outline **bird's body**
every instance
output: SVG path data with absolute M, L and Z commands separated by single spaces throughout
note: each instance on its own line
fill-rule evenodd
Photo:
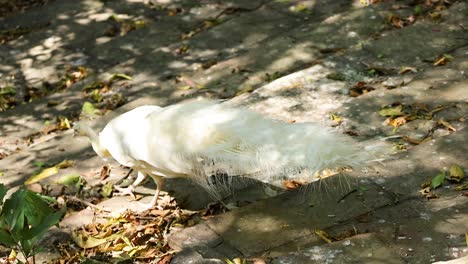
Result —
M 189 177 L 205 187 L 210 187 L 209 177 L 219 171 L 228 176 L 243 175 L 280 187 L 282 179 L 293 179 L 300 170 L 308 182 L 313 181 L 314 173 L 326 169 L 360 165 L 367 163 L 372 157 L 372 151 L 364 151 L 364 145 L 359 144 L 348 137 L 321 127 L 313 123 L 287 123 L 266 118 L 255 112 L 223 103 L 205 100 L 173 105 L 167 107 L 149 106 L 138 107 L 111 120 L 96 138 L 90 137 L 94 148 L 100 156 L 111 156 L 121 164 L 135 169 L 140 172 L 138 182 L 147 174 L 153 177 L 158 183 L 158 194 L 163 177 Z

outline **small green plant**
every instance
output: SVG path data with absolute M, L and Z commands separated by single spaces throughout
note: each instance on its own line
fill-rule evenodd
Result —
M 35 254 L 39 251 L 38 242 L 48 229 L 58 223 L 64 214 L 62 211 L 54 211 L 42 197 L 28 190 L 24 186 L 15 192 L 3 203 L 3 199 L 8 191 L 3 184 L 0 184 L 0 243 L 10 248 L 15 249 L 23 254 L 28 264 L 28 258 L 32 257 L 32 263 L 35 263 Z

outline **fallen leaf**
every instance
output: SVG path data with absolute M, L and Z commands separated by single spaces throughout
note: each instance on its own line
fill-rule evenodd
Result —
M 107 85 L 108 87 L 108 83 L 101 81 L 96 81 L 92 83 L 85 86 L 84 86 L 82 90 L 86 92 L 86 91 L 98 89 L 104 89 Z
M 58 167 L 56 168 L 62 169 L 74 166 L 76 162 L 72 160 L 64 160 L 55 166 Z
M 40 161 L 36 161 L 35 163 L 34 161 L 34 165 L 39 168 L 41 168 L 45 166 L 45 162 Z
M 92 100 L 98 103 L 102 101 L 103 100 L 103 96 L 100 94 L 100 90 L 99 89 L 95 89 L 95 91 L 94 89 L 90 96 Z
M 100 179 L 101 181 L 105 179 L 110 176 L 111 169 L 109 165 L 105 165 L 101 167 L 100 174 Z
M 468 190 L 468 183 L 465 183 L 456 187 L 455 188 L 456 191 Z
M 39 173 L 35 175 L 32 176 L 25 181 L 25 184 L 31 184 L 54 175 L 58 173 L 59 169 L 61 169 L 73 166 L 76 162 L 69 160 L 65 160 L 54 166 L 44 169 Z
M 80 247 L 85 249 L 89 248 L 93 248 L 115 239 L 121 236 L 121 232 L 118 233 L 105 238 L 97 238 L 88 235 L 83 232 L 73 231 L 72 234 L 72 238 L 75 243 Z
M 429 185 L 428 187 L 426 187 L 418 191 L 423 195 L 426 195 L 431 192 L 431 189 Z
M 448 180 L 457 182 L 457 183 L 461 182 L 461 180 L 465 177 L 463 169 L 458 165 L 456 164 L 452 164 L 450 168 L 450 173 L 447 178 Z
M 68 186 L 72 186 L 78 184 L 81 180 L 81 175 L 77 174 L 67 174 L 69 175 L 65 175 L 56 180 L 56 183 L 59 184 Z
M 102 186 L 100 192 L 100 193 L 104 198 L 108 198 L 112 196 L 113 188 L 113 184 L 109 182 L 108 182 Z
M 85 102 L 82 107 L 82 113 L 88 115 L 92 116 L 96 115 L 100 113 L 100 111 L 95 108 L 93 104 L 89 102 Z
M 389 116 L 393 117 L 394 116 L 401 116 L 405 114 L 402 112 L 403 108 L 404 107 L 400 104 L 398 104 L 398 105 L 390 107 L 386 107 L 380 110 L 378 113 L 382 116 L 388 117 Z
M 159 264 L 169 264 L 171 261 L 173 257 L 173 255 L 172 254 L 169 254 L 162 256 L 158 262 L 156 263 Z
M 445 172 L 441 172 L 441 173 L 437 175 L 432 179 L 431 184 L 431 188 L 434 189 L 435 189 L 442 185 L 445 180 L 446 174 L 445 176 Z
M 451 125 L 451 124 L 446 121 L 442 120 L 444 119 L 439 119 L 438 122 L 438 124 L 442 125 L 448 129 L 448 130 L 454 132 L 458 130 Z
M 392 118 L 390 117 L 384 122 L 391 126 L 395 127 L 396 128 L 401 126 L 407 123 L 407 121 L 406 116 L 400 116 L 402 117 Z
M 371 91 L 375 90 L 375 88 L 371 86 L 367 85 L 367 83 L 363 82 L 358 82 L 349 89 L 350 93 L 350 96 L 355 97 L 365 94 Z
M 43 170 L 39 173 L 28 178 L 25 182 L 26 185 L 34 183 L 54 175 L 58 173 L 59 169 L 58 168 L 54 166 L 54 167 L 47 168 Z
M 179 90 L 188 90 L 192 88 L 190 85 L 183 85 L 185 86 L 180 86 L 176 88 Z
M 413 67 L 402 67 L 399 72 L 399 74 L 402 74 L 400 75 L 405 74 L 410 72 L 414 73 L 417 73 L 417 69 Z
M 331 243 L 333 242 L 330 237 L 325 231 L 321 230 L 315 230 L 314 233 L 324 241 L 327 243 Z
M 424 189 L 431 186 L 431 181 L 429 180 L 427 181 L 426 181 L 421 184 L 420 183 L 420 188 L 423 189 Z
M 132 77 L 128 75 L 122 73 L 118 73 L 113 75 L 112 75 L 110 79 L 108 80 L 110 81 L 122 79 L 127 80 L 132 80 Z
M 393 15 L 390 15 L 388 19 L 391 25 L 396 28 L 403 28 L 404 26 L 404 21 L 400 18 L 398 16 L 391 14 Z
M 245 85 L 243 88 L 236 93 L 236 96 L 238 96 L 245 93 L 250 93 L 256 89 L 254 87 L 249 85 Z
M 433 64 L 435 66 L 441 66 L 446 65 L 449 61 L 453 60 L 453 56 L 446 54 L 439 56 L 435 61 Z
M 57 119 L 57 129 L 62 130 L 66 130 L 71 128 L 70 121 L 64 116 L 58 116 Z
M 296 189 L 304 185 L 304 183 L 298 181 L 292 180 L 286 180 L 282 182 L 283 186 L 287 189 Z
M 335 122 L 339 124 L 343 122 L 343 118 L 337 115 L 332 113 L 331 115 L 330 113 L 330 119 Z
M 187 44 L 183 44 L 180 48 L 176 49 L 176 53 L 180 55 L 187 53 L 189 49 L 189 46 Z

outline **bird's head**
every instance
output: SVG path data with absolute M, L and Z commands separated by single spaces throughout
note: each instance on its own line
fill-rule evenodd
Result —
M 91 143 L 94 151 L 102 158 L 106 160 L 111 157 L 112 157 L 109 151 L 100 144 L 99 136 L 98 135 L 95 130 L 94 130 L 89 126 L 81 122 L 79 122 L 74 125 L 74 129 L 76 133 L 80 136 L 83 136 L 88 138 L 88 139 Z

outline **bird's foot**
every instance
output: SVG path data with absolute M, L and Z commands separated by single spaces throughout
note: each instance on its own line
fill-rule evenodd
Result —
M 115 193 L 114 192 L 114 196 L 122 196 L 129 195 L 134 199 L 136 199 L 136 197 L 134 193 L 135 189 L 136 188 L 132 185 L 129 186 L 124 188 L 125 187 L 114 186 L 114 188 L 119 192 Z
M 153 209 L 162 210 L 160 211 L 164 210 L 164 207 L 156 204 L 157 205 L 153 205 L 150 203 L 151 204 L 139 202 L 138 205 L 138 210 L 140 211 L 144 211 Z

